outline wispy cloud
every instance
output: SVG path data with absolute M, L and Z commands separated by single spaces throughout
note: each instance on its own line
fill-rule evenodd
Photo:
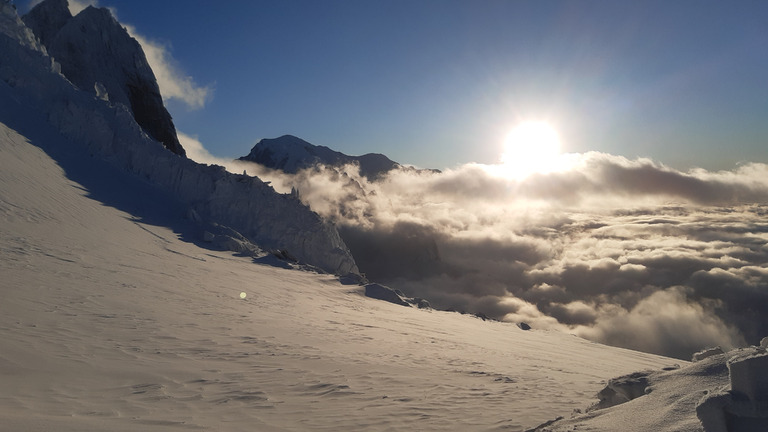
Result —
M 130 35 L 136 39 L 141 45 L 158 82 L 162 96 L 166 99 L 175 99 L 182 102 L 192 109 L 199 109 L 205 106 L 213 95 L 213 89 L 211 85 L 202 86 L 196 83 L 191 76 L 186 75 L 170 53 L 170 46 L 148 38 L 138 33 L 133 26 L 124 24 Z
M 185 73 L 183 69 L 173 57 L 171 53 L 170 45 L 151 39 L 139 33 L 133 25 L 121 23 L 133 38 L 139 42 L 156 77 L 163 99 L 172 99 L 180 101 L 191 109 L 201 109 L 213 96 L 213 85 L 200 85 L 190 76 Z M 68 0 L 70 11 L 74 16 L 89 6 L 100 7 L 99 0 Z M 108 7 L 115 18 L 119 20 L 117 8 Z M 28 7 L 32 7 L 43 0 L 33 0 Z

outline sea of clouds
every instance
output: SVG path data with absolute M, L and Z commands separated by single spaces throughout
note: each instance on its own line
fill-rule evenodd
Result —
M 336 223 L 366 277 L 402 290 L 406 295 L 426 298 L 437 308 L 479 314 L 503 321 L 528 323 L 535 329 L 556 329 L 608 344 L 687 359 L 703 347 L 719 345 L 728 348 L 758 343 L 768 329 L 768 164 L 745 164 L 732 171 L 715 172 L 698 169 L 684 173 L 647 159 L 630 160 L 619 156 L 593 152 L 565 156 L 568 168 L 518 179 L 498 165 L 469 164 L 442 172 L 407 169 L 394 171 L 378 182 L 369 182 L 352 167 L 307 169 L 293 176 L 249 164 L 227 162 L 232 170 L 261 176 L 282 193 L 297 188 L 301 199 L 313 209 Z M 186 136 L 183 143 L 188 150 L 196 145 Z

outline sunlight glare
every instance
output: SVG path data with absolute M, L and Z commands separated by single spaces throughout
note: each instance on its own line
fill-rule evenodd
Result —
M 501 157 L 503 170 L 508 176 L 518 179 L 524 178 L 534 173 L 547 173 L 559 170 L 560 142 L 558 134 L 549 124 L 542 122 L 525 122 L 515 127 L 507 136 L 505 141 L 504 152 Z

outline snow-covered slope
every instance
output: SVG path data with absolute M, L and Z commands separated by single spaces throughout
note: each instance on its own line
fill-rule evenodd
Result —
M 339 284 L 335 277 L 257 264 L 251 258 L 207 250 L 179 239 L 180 220 L 174 221 L 175 209 L 166 207 L 167 195 L 136 178 L 68 151 L 69 143 L 26 106 L 3 104 L 0 114 L 16 131 L 0 123 L 0 381 L 0 431 L 114 431 L 209 430 L 213 431 L 398 430 L 525 430 L 554 416 L 587 406 L 607 378 L 641 369 L 665 367 L 675 360 L 596 344 L 559 332 L 519 330 L 516 326 L 453 313 L 408 308 L 365 297 L 359 287 Z M 0 96 L 7 102 L 9 87 L 1 85 Z
M 765 348 L 751 347 L 710 356 L 680 369 L 636 373 L 610 380 L 609 385 L 600 393 L 601 403 L 588 412 L 538 428 L 534 432 L 565 432 L 586 430 L 597 432 L 612 432 L 620 430 L 626 432 L 669 431 L 682 432 L 768 432 L 768 391 L 766 387 L 765 368 L 768 358 Z M 746 370 L 744 388 L 759 389 L 758 393 L 745 394 L 741 388 L 731 389 L 732 376 L 737 368 Z M 735 387 L 741 385 L 736 378 Z
M 336 167 L 352 164 L 359 166 L 360 174 L 370 180 L 374 180 L 391 170 L 401 166 L 382 154 L 367 154 L 360 156 L 350 156 L 323 146 L 314 145 L 297 137 L 289 135 L 285 135 L 274 139 L 262 139 L 253 147 L 248 155 L 240 158 L 240 160 L 255 162 L 273 169 L 278 169 L 288 173 L 295 173 L 300 170 L 320 164 Z
M 150 138 L 136 122 L 133 114 L 123 103 L 109 103 L 89 92 L 80 91 L 60 74 L 57 66 L 18 18 L 13 7 L 3 0 L 0 24 L 0 81 L 4 87 L 2 102 L 8 110 L 14 101 L 42 113 L 44 121 L 72 141 L 72 152 L 81 149 L 91 155 L 109 160 L 116 168 L 133 173 L 166 192 L 186 207 L 184 212 L 196 215 L 198 220 L 225 225 L 232 228 L 263 248 L 270 250 L 284 249 L 299 260 L 334 273 L 354 273 L 358 271 L 353 259 L 334 227 L 291 196 L 278 194 L 269 186 L 257 178 L 229 174 L 221 167 L 201 165 L 167 151 L 156 141 Z
M 164 105 L 155 76 L 139 43 L 120 25 L 106 8 L 88 7 L 72 18 L 67 5 L 67 0 L 45 0 L 30 11 L 23 19 L 46 47 L 49 53 L 61 66 L 61 72 L 77 87 L 114 103 L 121 103 L 128 107 L 139 125 L 152 137 L 176 154 L 185 155 L 185 151 L 179 142 L 174 124 Z

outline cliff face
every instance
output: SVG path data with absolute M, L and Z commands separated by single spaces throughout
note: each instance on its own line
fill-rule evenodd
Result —
M 39 4 L 31 10 L 22 19 L 26 26 L 32 30 L 44 46 L 50 46 L 59 30 L 73 17 L 69 10 L 67 0 L 48 0 Z
M 227 173 L 222 167 L 201 165 L 166 151 L 145 133 L 128 105 L 121 103 L 107 103 L 103 98 L 95 97 L 91 88 L 80 90 L 58 72 L 58 67 L 17 16 L 14 9 L 4 0 L 0 0 L 0 78 L 0 84 L 14 100 L 23 100 L 26 105 L 41 112 L 51 125 L 74 145 L 81 146 L 90 154 L 107 160 L 117 169 L 125 170 L 168 192 L 205 221 L 230 227 L 266 250 L 284 250 L 301 261 L 336 274 L 358 273 L 358 267 L 334 226 L 293 197 L 276 193 L 273 188 L 257 178 Z M 73 38 L 58 40 L 65 28 L 82 21 L 81 13 L 67 23 L 57 36 L 53 46 L 61 43 L 72 52 L 88 50 L 75 44 Z M 107 19 L 105 12 L 92 8 L 84 17 L 92 15 L 97 19 Z M 82 69 L 76 79 L 93 79 L 92 72 Z M 103 36 L 109 41 L 110 35 L 108 30 Z M 145 59 L 142 55 L 133 58 L 138 61 Z
M 185 152 L 179 141 L 171 116 L 165 108 L 155 76 L 140 45 L 114 18 L 106 8 L 89 7 L 72 18 L 65 0 L 44 0 L 23 17 L 23 21 L 36 35 L 52 57 L 61 65 L 61 72 L 66 78 L 80 89 L 96 95 L 111 102 L 124 104 L 130 109 L 136 121 L 149 136 L 160 142 L 173 153 L 184 156 Z

